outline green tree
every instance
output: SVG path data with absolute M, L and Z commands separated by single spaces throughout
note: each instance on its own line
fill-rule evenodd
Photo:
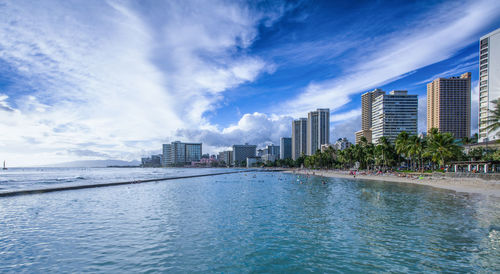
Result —
M 395 149 L 398 154 L 401 155 L 407 160 L 411 161 L 411 156 L 408 152 L 409 148 L 409 140 L 410 136 L 409 135 L 406 131 L 402 131 L 397 137 L 395 141 Z M 407 166 L 409 167 L 409 163 Z
M 430 157 L 432 162 L 437 164 L 441 167 L 445 166 L 446 161 L 456 158 L 460 153 L 460 149 L 454 142 L 454 136 L 450 133 L 439 133 L 434 127 L 429 134 L 427 150 L 426 151 L 426 155 Z
M 419 166 L 422 171 L 423 171 L 423 156 L 425 151 L 426 145 L 426 143 L 425 138 L 421 138 L 415 135 L 411 135 L 409 139 L 408 146 L 408 153 L 410 157 L 417 160 L 417 164 L 415 168 L 417 170 Z
M 500 100 L 496 99 L 498 100 L 494 100 L 491 102 L 495 105 L 493 109 L 494 110 L 490 110 L 490 113 L 486 122 L 488 125 L 486 128 L 490 133 L 497 130 L 498 129 L 500 129 Z
M 379 164 L 386 168 L 393 166 L 395 159 L 394 147 L 385 136 L 384 136 L 379 139 L 379 140 L 377 145 L 375 149 Z

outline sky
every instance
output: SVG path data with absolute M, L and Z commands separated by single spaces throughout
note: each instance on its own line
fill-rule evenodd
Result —
M 354 132 L 361 128 L 360 94 L 378 88 L 388 91 L 404 89 L 419 96 L 419 132 L 426 130 L 426 84 L 436 78 L 458 76 L 465 72 L 472 72 L 472 131 L 477 133 L 478 77 L 478 50 L 480 37 L 500 27 L 500 2 L 492 0 L 458 1 L 195 1 L 124 0 L 52 1 L 0 0 L 0 160 L 6 160 L 10 166 L 33 166 L 77 160 L 104 159 L 137 160 L 144 156 L 161 153 L 161 144 L 176 141 L 203 142 L 203 153 L 214 153 L 227 149 L 234 144 L 251 143 L 260 146 L 279 143 L 279 137 L 291 137 L 291 121 L 319 108 L 331 108 L 331 142 L 344 136 L 354 142 Z

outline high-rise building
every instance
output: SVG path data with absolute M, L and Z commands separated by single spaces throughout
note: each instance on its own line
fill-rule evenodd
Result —
M 292 138 L 286 137 L 282 137 L 280 140 L 280 159 L 285 159 L 292 158 Z
M 171 157 L 171 145 L 169 144 L 163 144 L 162 147 L 162 165 L 163 167 L 167 167 L 170 163 Z
M 406 90 L 397 91 L 395 90 L 387 94 L 383 94 L 376 97 L 372 105 L 372 140 L 376 143 L 378 143 L 380 138 L 384 136 L 391 142 L 394 142 L 398 134 L 404 131 L 411 135 L 417 135 L 418 111 L 418 99 L 417 95 L 408 95 Z
M 372 131 L 370 130 L 361 130 L 356 132 L 355 133 L 355 142 L 356 144 L 360 144 L 361 142 L 361 138 L 364 137 L 365 137 L 368 143 L 372 143 Z
M 276 159 L 279 159 L 280 157 L 280 146 L 272 145 L 273 144 L 266 146 L 267 154 L 270 155 L 274 155 Z
M 372 105 L 375 98 L 386 93 L 380 89 L 376 89 L 365 93 L 361 95 L 362 101 L 361 130 L 355 133 L 355 144 L 359 144 L 363 135 L 367 139 L 368 143 L 372 143 L 372 130 L 371 132 L 372 124 Z
M 480 38 L 479 82 L 479 141 L 488 141 L 500 139 L 500 129 L 498 129 L 493 132 L 488 130 L 488 118 L 492 116 L 490 112 L 494 107 L 493 101 L 500 98 L 500 28 Z
M 441 132 L 445 132 L 452 133 L 455 138 L 460 138 L 469 137 L 471 132 L 470 126 L 471 108 L 471 72 L 463 74 L 459 77 L 443 78 L 439 78 L 427 84 L 427 133 L 433 128 L 437 128 Z
M 202 143 L 184 143 L 177 141 L 170 144 L 163 144 L 163 166 L 170 166 L 190 164 L 192 162 L 196 161 L 200 161 L 202 153 Z
M 318 109 L 314 111 L 308 113 L 307 126 L 307 155 L 313 155 L 316 151 L 321 149 L 321 145 L 329 143 L 330 117 L 330 112 L 328 108 L 324 109 Z
M 233 145 L 233 155 L 232 164 L 235 165 L 239 165 L 242 161 L 246 161 L 247 157 L 255 157 L 256 155 L 256 145 L 250 145 L 246 144 L 244 145 Z
M 307 118 L 301 118 L 292 122 L 292 159 L 294 160 L 298 159 L 301 155 L 305 155 L 307 152 Z

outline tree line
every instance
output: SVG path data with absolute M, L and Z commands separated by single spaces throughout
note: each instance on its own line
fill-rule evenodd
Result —
M 434 127 L 427 136 L 410 135 L 406 132 L 401 132 L 392 143 L 385 137 L 381 137 L 377 144 L 368 143 L 366 137 L 362 137 L 360 143 L 349 147 L 343 150 L 336 150 L 331 146 L 322 152 L 318 150 L 314 155 L 308 156 L 303 155 L 296 160 L 289 159 L 279 160 L 273 163 L 267 162 L 265 166 L 292 167 L 321 168 L 353 169 L 370 170 L 387 170 L 396 168 L 400 168 L 415 171 L 443 169 L 449 162 L 456 161 L 500 160 L 500 152 L 492 149 L 487 150 L 483 148 L 471 149 L 468 153 L 464 153 L 462 146 L 470 143 L 477 142 L 477 135 L 473 138 L 465 138 L 461 140 L 455 140 L 451 133 L 441 133 Z

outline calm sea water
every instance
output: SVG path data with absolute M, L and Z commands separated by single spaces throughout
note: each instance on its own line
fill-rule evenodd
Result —
M 491 197 L 441 190 L 423 186 L 378 182 L 359 182 L 337 179 L 310 178 L 278 173 L 247 173 L 129 185 L 0 198 L 0 272 L 121 272 L 339 272 L 496 272 L 500 271 L 500 199 Z M 132 174 L 138 178 L 149 173 L 156 177 L 155 170 L 94 169 L 87 172 L 86 178 L 123 179 Z M 41 172 L 42 179 L 37 183 L 34 175 L 30 175 L 32 188 L 38 184 L 47 184 L 51 176 Z M 70 178 L 80 172 L 72 169 L 58 172 L 57 178 Z M 161 170 L 160 172 L 212 172 L 207 170 Z

